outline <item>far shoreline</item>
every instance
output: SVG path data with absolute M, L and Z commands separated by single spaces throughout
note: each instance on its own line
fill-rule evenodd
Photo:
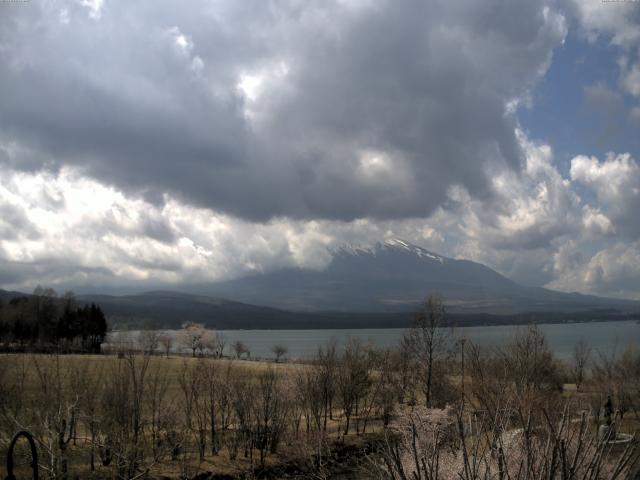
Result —
M 318 317 L 316 321 L 303 321 L 292 323 L 285 322 L 274 325 L 259 325 L 260 319 L 248 326 L 246 321 L 242 321 L 234 326 L 228 318 L 221 322 L 215 320 L 202 322 L 205 327 L 221 331 L 262 331 L 311 330 L 355 330 L 378 329 L 404 329 L 412 327 L 415 313 L 401 313 L 319 312 L 310 314 Z M 570 324 L 581 324 L 599 322 L 640 322 L 640 313 L 607 312 L 588 311 L 584 312 L 551 313 L 547 312 L 534 312 L 514 314 L 471 314 L 447 313 L 448 327 L 458 328 L 477 327 L 543 325 Z M 141 320 L 130 322 L 125 321 L 121 323 L 116 320 L 111 322 L 114 327 L 110 332 L 137 330 L 180 330 L 180 324 L 170 325 L 164 324 L 156 325 L 151 321 Z

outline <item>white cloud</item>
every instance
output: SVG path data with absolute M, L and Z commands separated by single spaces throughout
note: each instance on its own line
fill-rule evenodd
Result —
M 601 162 L 596 157 L 578 156 L 571 161 L 570 175 L 573 181 L 582 183 L 593 191 L 597 199 L 597 207 L 592 207 L 605 216 L 616 231 L 636 237 L 640 232 L 640 223 L 637 216 L 640 206 L 640 168 L 634 158 L 628 153 L 618 155 L 611 153 Z
M 88 14 L 90 18 L 94 20 L 98 20 L 101 18 L 104 5 L 104 0 L 81 0 L 80 4 L 88 10 Z
M 189 63 L 191 69 L 194 73 L 199 74 L 203 71 L 205 64 L 201 57 L 193 54 L 195 45 L 191 37 L 182 33 L 179 27 L 173 26 L 166 31 L 172 40 L 174 48 L 180 56 L 184 57 Z
M 640 30 L 638 26 L 640 21 L 640 10 L 637 3 L 632 1 L 614 2 L 605 2 L 597 0 L 568 0 L 567 4 L 572 7 L 578 18 L 579 24 L 589 40 L 593 42 L 600 39 L 617 47 L 619 74 L 619 85 L 622 91 L 640 99 Z M 638 107 L 631 107 L 631 114 L 633 117 L 633 109 Z
M 63 25 L 68 25 L 70 22 L 70 18 L 68 9 L 64 8 L 59 11 L 59 22 Z
M 640 299 L 640 243 L 634 242 L 630 244 L 617 243 L 599 251 L 584 263 L 577 261 L 568 266 L 560 265 L 559 269 L 561 273 L 558 278 L 550 283 L 549 287 L 563 290 L 626 298 Z
M 634 96 L 640 98 L 640 63 L 631 63 L 627 57 L 623 57 L 620 62 L 621 76 L 621 83 L 624 90 Z
M 247 99 L 252 102 L 256 100 L 260 94 L 260 88 L 264 80 L 263 75 L 256 74 L 252 75 L 248 74 L 244 74 L 240 76 L 240 80 L 237 85 L 238 88 Z
M 585 205 L 583 209 L 583 225 L 587 231 L 606 235 L 611 234 L 615 234 L 615 228 L 608 217 L 601 213 L 599 209 Z
M 626 47 L 633 45 L 640 40 L 640 31 L 637 27 L 636 19 L 638 10 L 635 2 L 604 2 L 600 0 L 571 0 L 567 3 L 572 4 L 578 15 L 582 27 L 587 36 L 591 41 L 595 41 L 598 37 L 605 35 L 610 38 L 612 43 L 619 46 Z
M 489 248 L 524 250 L 547 247 L 554 238 L 575 230 L 579 221 L 578 210 L 580 199 L 571 189 L 570 182 L 562 177 L 553 164 L 553 157 L 551 149 L 548 145 L 531 142 L 521 132 L 519 136 L 526 156 L 524 171 L 520 174 L 506 170 L 496 172 L 493 182 L 496 200 L 488 205 L 484 201 L 467 199 L 468 204 L 461 228 L 467 238 L 474 239 Z
M 0 170 L 0 265 L 5 272 L 0 278 L 0 286 L 28 290 L 39 282 L 61 287 L 84 285 L 110 286 L 152 285 L 219 280 L 289 266 L 323 268 L 330 260 L 329 248 L 343 242 L 370 243 L 392 236 L 402 236 L 439 251 L 443 245 L 443 237 L 423 221 L 392 221 L 378 223 L 363 219 L 352 222 L 306 221 L 278 218 L 262 223 L 252 223 L 204 208 L 193 207 L 169 196 L 156 205 L 85 177 L 77 169 L 65 168 L 56 174 L 42 171 L 31 173 Z

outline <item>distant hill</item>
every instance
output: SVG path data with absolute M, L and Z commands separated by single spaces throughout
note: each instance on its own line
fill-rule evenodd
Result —
M 0 302 L 7 303 L 12 299 L 18 297 L 25 296 L 29 296 L 26 294 L 21 292 L 13 291 L 8 291 L 0 289 Z
M 128 326 L 134 328 L 180 328 L 185 321 L 194 321 L 215 329 L 330 329 L 353 328 L 405 328 L 411 325 L 415 317 L 415 311 L 389 312 L 337 312 L 333 311 L 311 312 L 295 312 L 253 305 L 216 298 L 171 291 L 155 291 L 141 294 L 124 296 L 86 295 L 77 297 L 79 302 L 96 303 L 104 310 L 111 324 L 116 327 Z M 554 323 L 605 320 L 624 320 L 636 317 L 614 309 L 600 309 L 574 312 L 531 312 L 509 315 L 495 315 L 483 313 L 450 313 L 448 317 L 451 323 L 460 326 L 535 323 Z
M 537 287 L 522 286 L 484 265 L 471 261 L 448 258 L 401 240 L 389 240 L 369 248 L 346 245 L 333 252 L 333 259 L 325 270 L 319 271 L 296 268 L 288 268 L 269 273 L 198 287 L 200 292 L 248 303 L 296 311 L 397 312 L 413 310 L 429 293 L 438 292 L 442 294 L 451 312 L 501 314 L 513 315 L 528 312 L 563 312 L 598 309 L 619 309 L 625 311 L 640 311 L 640 302 L 603 298 L 575 293 L 564 293 Z
M 104 310 L 113 326 L 124 327 L 180 328 L 185 321 L 194 321 L 215 329 L 329 329 L 352 328 L 405 328 L 411 325 L 415 317 L 415 311 L 389 312 L 337 312 L 333 311 L 311 312 L 295 312 L 253 305 L 217 298 L 172 291 L 154 291 L 136 295 L 119 296 L 99 295 L 85 295 L 77 297 L 79 302 L 96 303 Z M 534 323 L 554 323 L 605 320 L 624 320 L 636 317 L 617 310 L 600 309 L 575 312 L 530 312 L 512 315 L 495 315 L 483 313 L 452 313 L 447 316 L 452 323 L 459 326 Z
M 179 328 L 181 324 L 187 321 L 193 321 L 221 328 L 267 328 L 274 323 L 287 325 L 302 321 L 296 314 L 266 307 L 262 307 L 211 297 L 171 291 L 155 291 L 134 295 L 115 296 L 109 295 L 78 295 L 78 302 L 99 303 L 113 323 L 140 326 L 150 325 L 160 328 Z
M 247 304 L 211 297 L 172 291 L 155 291 L 140 294 L 119 296 L 105 295 L 79 295 L 76 300 L 81 304 L 97 303 L 103 309 L 112 328 L 164 328 L 177 329 L 186 321 L 194 321 L 215 329 L 330 329 L 353 328 L 405 328 L 411 325 L 415 317 L 415 311 L 389 312 L 339 312 L 333 311 L 311 312 L 295 312 Z M 594 309 L 569 312 L 529 312 L 507 315 L 451 312 L 447 316 L 452 324 L 460 326 L 522 324 L 527 323 L 551 323 L 624 320 L 635 319 L 634 315 L 615 309 Z M 6 304 L 10 298 L 26 295 L 19 292 L 8 292 L 0 290 L 0 298 L 4 298 Z

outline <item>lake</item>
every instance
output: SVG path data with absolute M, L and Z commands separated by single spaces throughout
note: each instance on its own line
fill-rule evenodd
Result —
M 335 330 L 322 329 L 318 330 L 222 330 L 217 333 L 225 336 L 226 342 L 225 354 L 232 354 L 231 344 L 239 339 L 249 347 L 252 357 L 273 358 L 272 345 L 279 344 L 286 346 L 288 350 L 287 358 L 309 358 L 315 354 L 319 346 L 324 346 L 332 339 L 336 340 L 339 347 L 343 346 L 348 338 L 359 338 L 365 341 L 371 340 L 379 347 L 396 346 L 406 329 L 345 329 Z M 630 344 L 640 345 L 640 324 L 633 321 L 620 322 L 600 322 L 553 324 L 544 324 L 539 326 L 546 336 L 549 346 L 560 359 L 570 359 L 575 345 L 581 338 L 588 342 L 594 353 L 610 354 L 614 352 L 621 353 Z M 494 346 L 502 345 L 510 339 L 516 330 L 525 327 L 515 326 L 490 326 L 462 327 L 454 329 L 454 337 L 465 338 L 479 345 Z M 168 330 L 171 335 L 177 336 L 178 330 Z M 137 331 L 131 331 L 131 335 L 136 335 Z

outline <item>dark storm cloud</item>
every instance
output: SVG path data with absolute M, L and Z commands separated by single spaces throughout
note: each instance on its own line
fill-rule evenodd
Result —
M 29 219 L 22 208 L 0 203 L 0 239 L 13 240 L 22 236 L 29 239 L 35 239 L 39 237 L 37 229 Z
M 128 205 L 112 205 L 109 211 L 100 214 L 86 225 L 86 235 L 98 238 L 110 234 L 123 238 L 144 238 L 154 240 L 166 244 L 173 244 L 176 239 L 176 233 L 166 218 L 162 217 L 158 210 L 150 208 L 150 205 L 139 207 Z
M 21 262 L 8 260 L 2 255 L 2 251 L 0 248 L 0 285 L 15 285 L 24 282 L 32 282 L 35 284 L 52 285 L 60 281 L 60 279 L 76 279 L 75 283 L 78 284 L 78 279 L 91 276 L 92 277 L 103 279 L 110 279 L 115 278 L 114 274 L 109 269 L 102 267 L 85 267 L 70 263 L 66 260 L 52 258 L 42 259 L 30 262 Z M 62 291 L 64 288 L 57 287 Z
M 463 185 L 476 197 L 490 193 L 484 167 L 489 161 L 519 169 L 522 155 L 515 136 L 516 120 L 505 104 L 523 96 L 545 69 L 553 49 L 564 37 L 563 19 L 538 2 L 429 2 L 409 1 L 352 5 L 339 2 L 219 2 L 193 2 L 187 9 L 172 2 L 106 2 L 97 14 L 75 4 L 61 2 L 33 3 L 21 8 L 1 4 L 0 35 L 0 145 L 12 143 L 31 153 L 24 163 L 14 153 L 13 168 L 56 168 L 65 163 L 81 167 L 85 173 L 134 193 L 167 192 L 183 200 L 254 220 L 282 215 L 308 218 L 405 217 L 430 214 L 444 199 L 450 185 Z M 242 75 L 262 75 L 261 94 L 252 100 L 237 88 Z M 371 151 L 373 166 L 362 156 Z M 273 74 L 280 64 L 285 73 Z

